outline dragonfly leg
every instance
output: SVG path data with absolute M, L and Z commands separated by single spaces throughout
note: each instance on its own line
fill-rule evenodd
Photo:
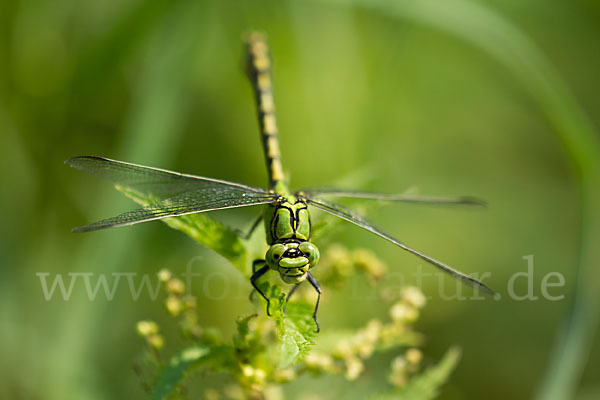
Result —
M 254 260 L 252 264 L 252 272 L 253 274 L 256 273 L 257 269 L 257 265 L 262 264 L 264 265 L 265 264 L 265 260 L 257 259 L 258 260 Z M 250 292 L 249 299 L 251 301 L 253 301 L 253 296 L 256 291 L 256 289 L 254 289 Z
M 262 221 L 263 220 L 263 216 L 261 213 L 256 220 L 253 223 L 249 230 L 244 234 L 242 234 L 242 238 L 245 240 L 249 240 L 253 233 Z
M 322 292 L 319 284 L 315 278 L 314 278 L 310 272 L 308 272 L 307 278 L 310 283 L 315 289 L 317 291 L 318 295 L 315 307 L 313 314 L 313 318 L 316 324 L 317 328 L 316 332 L 320 332 L 320 327 L 319 323 L 317 319 L 317 315 L 321 294 Z
M 286 297 L 285 302 L 285 303 L 283 310 L 285 314 L 286 312 L 286 310 L 288 301 L 292 295 L 298 288 L 300 284 L 295 284 L 295 285 L 290 291 Z
M 270 309 L 270 300 L 262 290 L 257 286 L 256 281 L 257 280 L 266 273 L 269 269 L 268 265 L 264 265 L 261 269 L 255 270 L 255 267 L 260 262 L 264 263 L 264 260 L 256 260 L 253 264 L 253 268 L 254 272 L 251 277 L 250 281 L 255 290 L 267 301 L 267 315 L 271 316 Z
M 253 274 L 256 273 L 257 269 L 257 266 L 261 264 L 265 265 L 266 263 L 266 261 L 262 259 L 256 259 L 258 260 L 254 260 L 252 264 L 252 270 Z

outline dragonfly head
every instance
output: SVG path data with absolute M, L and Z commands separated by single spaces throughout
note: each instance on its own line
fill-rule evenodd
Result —
M 285 283 L 295 284 L 303 282 L 306 279 L 309 269 L 315 266 L 319 259 L 319 250 L 313 243 L 306 241 L 287 241 L 271 245 L 265 256 L 266 264 L 273 270 L 279 272 L 282 279 Z

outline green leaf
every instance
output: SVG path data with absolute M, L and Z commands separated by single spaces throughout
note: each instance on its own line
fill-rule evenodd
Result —
M 285 295 L 278 286 L 265 283 L 268 287 L 264 289 L 267 294 L 271 299 L 271 307 L 270 309 L 276 324 L 276 332 L 280 342 L 279 349 L 279 368 L 283 369 L 292 365 L 308 352 L 314 344 L 314 340 L 316 336 L 316 326 L 312 316 L 313 310 L 313 306 L 303 302 L 294 302 L 287 305 L 286 313 L 282 312 L 285 302 Z
M 439 393 L 440 387 L 446 382 L 456 366 L 460 358 L 461 352 L 458 348 L 454 347 L 448 350 L 441 361 L 436 365 L 429 368 L 421 374 L 411 379 L 407 385 L 396 391 L 389 393 L 376 396 L 372 399 L 382 400 L 393 399 L 414 400 L 428 400 L 436 398 Z
M 182 231 L 196 241 L 202 244 L 216 252 L 228 260 L 245 276 L 247 275 L 247 250 L 246 246 L 242 240 L 232 229 L 202 213 L 181 216 L 162 219 L 163 222 L 172 228 Z M 146 206 L 155 202 L 157 200 L 149 196 L 145 196 L 136 191 L 130 189 L 120 185 L 114 185 L 117 189 L 142 206 Z
M 153 384 L 151 398 L 155 400 L 168 398 L 178 386 L 183 382 L 184 378 L 197 368 L 201 366 L 206 369 L 217 372 L 230 367 L 231 363 L 234 358 L 234 350 L 232 346 L 228 345 L 213 345 L 209 347 L 205 345 L 193 345 L 182 350 L 171 358 Z
M 314 340 L 316 336 L 316 326 L 312 317 L 313 307 L 305 303 L 290 303 L 287 308 L 287 315 L 283 316 L 282 323 L 277 326 L 278 335 L 281 341 L 280 346 L 280 355 L 279 368 L 286 368 L 293 364 L 306 354 L 307 354 L 314 344 Z
M 189 372 L 194 367 L 198 366 L 200 362 L 206 359 L 210 352 L 209 347 L 193 346 L 183 350 L 171 358 L 168 364 L 161 373 L 154 384 L 151 397 L 154 400 L 164 399 L 168 397 Z
M 250 321 L 258 316 L 254 314 L 246 317 L 238 317 L 236 322 L 237 326 L 237 334 L 233 336 L 233 341 L 238 359 L 251 359 L 258 355 L 265 350 L 265 345 L 261 341 L 261 336 L 259 331 L 250 327 Z

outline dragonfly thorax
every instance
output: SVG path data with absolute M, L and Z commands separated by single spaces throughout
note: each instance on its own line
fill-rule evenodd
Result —
M 316 246 L 310 242 L 311 230 L 311 224 L 308 209 L 304 199 L 286 198 L 282 196 L 279 202 L 267 206 L 265 210 L 265 224 L 267 240 L 270 247 L 266 254 L 265 259 L 270 268 L 279 272 L 285 283 L 299 283 L 305 280 L 309 269 L 317 263 L 319 258 L 319 252 Z
M 281 196 L 278 202 L 266 206 L 264 218 L 267 243 L 271 245 L 277 242 L 282 242 L 291 239 L 299 241 L 306 241 L 310 240 L 311 234 L 311 222 L 306 202 L 303 198 L 285 197 Z

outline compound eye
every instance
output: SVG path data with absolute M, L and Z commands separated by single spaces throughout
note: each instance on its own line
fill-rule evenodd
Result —
M 265 259 L 266 262 L 271 268 L 276 269 L 278 268 L 278 263 L 285 251 L 285 246 L 281 244 L 273 244 L 269 249 L 266 254 Z
M 318 249 L 313 243 L 309 242 L 302 242 L 299 246 L 299 250 L 307 256 L 309 260 L 311 267 L 317 264 L 318 260 L 319 262 L 320 254 Z

